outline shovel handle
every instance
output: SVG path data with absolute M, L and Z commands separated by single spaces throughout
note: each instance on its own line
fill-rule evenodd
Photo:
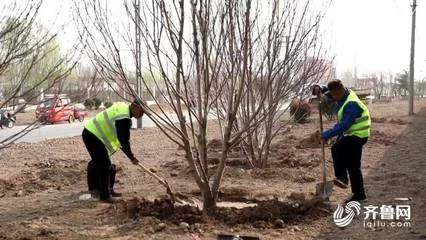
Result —
M 322 157 L 323 165 L 323 177 L 324 187 L 327 180 L 326 175 L 326 168 L 325 153 L 325 149 L 324 142 L 321 138 Z M 323 119 L 321 105 L 321 96 L 322 95 L 318 94 L 319 100 L 319 105 L 318 109 L 319 111 L 320 129 L 321 137 L 324 130 L 323 129 Z
M 136 164 L 144 171 L 157 180 L 164 186 L 168 187 L 164 180 L 154 173 L 147 168 L 143 165 L 140 163 Z

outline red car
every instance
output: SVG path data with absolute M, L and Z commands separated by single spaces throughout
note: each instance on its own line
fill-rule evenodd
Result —
M 81 123 L 87 115 L 87 111 L 80 110 L 76 110 L 74 106 L 70 104 L 71 100 L 67 97 L 59 96 L 55 96 L 50 98 L 45 99 L 42 103 L 39 104 L 36 110 L 36 117 L 40 122 L 53 124 L 54 123 L 63 121 L 67 121 L 70 123 L 74 122 L 75 119 L 78 119 Z

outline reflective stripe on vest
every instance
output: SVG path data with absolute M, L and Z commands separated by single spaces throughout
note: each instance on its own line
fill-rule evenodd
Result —
M 355 123 L 359 123 L 363 121 L 368 121 L 369 117 L 370 116 L 362 116 L 360 117 L 355 119 L 354 123 L 355 121 Z
M 111 155 L 121 147 L 120 143 L 117 137 L 117 131 L 115 125 L 115 121 L 126 118 L 130 119 L 130 114 L 129 105 L 122 103 L 115 103 L 115 104 L 97 115 L 92 119 L 87 122 L 85 128 L 91 132 L 101 140 L 104 144 L 108 151 L 109 155 Z
M 111 143 L 108 139 L 101 127 L 98 121 L 94 117 L 93 122 L 94 124 L 99 134 L 100 134 L 104 144 L 108 151 L 109 153 L 114 152 L 114 148 L 112 147 Z
M 358 97 L 352 90 L 349 90 L 349 94 L 346 100 L 341 107 L 338 112 L 338 120 L 339 124 L 342 121 L 343 117 L 343 112 L 346 105 L 350 102 L 356 102 L 359 107 L 363 110 L 362 115 L 358 118 L 356 118 L 354 122 L 347 131 L 345 131 L 343 135 L 346 136 L 354 135 L 361 138 L 369 137 L 370 135 L 371 120 L 368 109 L 366 106 Z

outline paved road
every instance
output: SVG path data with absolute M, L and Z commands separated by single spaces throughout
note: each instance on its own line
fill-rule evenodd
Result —
M 64 122 L 65 123 L 60 123 L 52 125 L 43 125 L 39 128 L 33 130 L 23 137 L 15 142 L 37 142 L 42 141 L 47 139 L 71 137 L 80 135 L 84 127 L 84 122 L 75 122 L 71 124 Z M 23 126 L 16 126 L 10 129 L 0 129 L 0 142 L 8 137 L 21 131 L 26 127 L 25 125 Z M 143 124 L 142 122 L 143 127 L 151 127 L 155 126 L 151 119 L 145 116 L 143 118 Z M 133 127 L 137 126 L 136 125 L 136 121 L 137 120 L 133 119 Z

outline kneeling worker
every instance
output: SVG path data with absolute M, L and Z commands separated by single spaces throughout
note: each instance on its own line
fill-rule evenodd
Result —
M 333 137 L 337 136 L 337 141 L 331 148 L 335 174 L 336 179 L 334 181 L 335 185 L 346 189 L 349 182 L 348 177 L 348 172 L 351 185 L 351 189 L 353 194 L 346 202 L 353 201 L 361 201 L 366 199 L 361 168 L 362 148 L 367 141 L 370 134 L 371 120 L 368 108 L 358 97 L 353 91 L 344 87 L 340 80 L 334 80 L 329 82 L 326 88 L 317 85 L 316 90 L 321 91 L 328 90 L 326 95 L 331 96 L 333 100 L 337 102 L 336 108 L 337 118 L 337 124 L 332 129 L 325 131 L 322 135 L 323 140 L 327 141 Z
M 91 193 L 99 193 L 100 200 L 107 203 L 114 203 L 113 197 L 118 197 L 122 195 L 114 191 L 113 187 L 115 179 L 115 165 L 111 163 L 110 158 L 120 147 L 133 164 L 138 164 L 138 159 L 133 154 L 130 147 L 130 131 L 132 123 L 131 118 L 139 118 L 143 116 L 144 112 L 143 107 L 135 101 L 130 105 L 120 102 L 115 103 L 110 107 L 99 113 L 93 118 L 89 120 L 86 124 L 82 134 L 83 141 L 91 157 L 91 160 L 88 165 L 87 174 L 88 188 Z

